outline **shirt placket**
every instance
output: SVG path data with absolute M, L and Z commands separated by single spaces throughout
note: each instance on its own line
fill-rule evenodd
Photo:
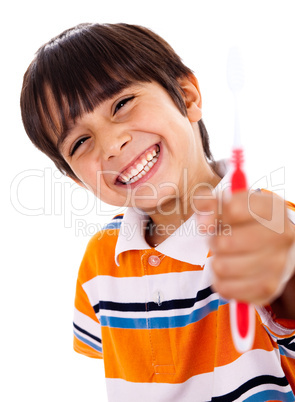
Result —
M 157 270 L 161 264 L 165 264 L 165 256 L 153 249 L 144 251 L 141 260 L 143 269 L 147 282 L 147 300 L 146 304 L 147 324 L 147 329 L 149 332 L 149 338 L 151 350 L 153 369 L 156 377 L 156 381 L 169 381 L 169 376 L 173 376 L 175 373 L 175 366 L 173 356 L 173 350 L 168 322 L 168 318 L 163 307 L 163 303 L 166 301 L 165 294 L 165 290 L 162 285 L 157 285 Z

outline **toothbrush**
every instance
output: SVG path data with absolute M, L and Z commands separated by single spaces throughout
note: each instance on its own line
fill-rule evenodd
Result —
M 238 107 L 238 95 L 244 84 L 244 77 L 242 61 L 237 46 L 230 49 L 228 58 L 227 75 L 228 85 L 234 96 L 235 113 L 234 126 L 234 145 L 232 153 L 232 157 L 233 171 L 231 179 L 231 189 L 232 193 L 240 191 L 247 190 L 247 181 L 246 176 L 242 168 L 243 162 L 243 149 L 241 144 L 240 133 Z M 230 322 L 233 341 L 236 349 L 239 353 L 243 353 L 251 349 L 253 344 L 255 331 L 255 310 L 253 305 L 234 300 L 230 300 Z

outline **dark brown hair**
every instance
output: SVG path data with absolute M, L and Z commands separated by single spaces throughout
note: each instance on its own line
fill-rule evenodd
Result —
M 134 82 L 148 82 L 155 81 L 165 88 L 183 115 L 186 115 L 186 108 L 182 96 L 182 90 L 178 78 L 192 76 L 192 71 L 184 65 L 179 57 L 169 45 L 160 37 L 148 29 L 143 27 L 125 24 L 81 24 L 65 31 L 41 47 L 25 73 L 21 95 L 21 109 L 23 122 L 26 132 L 35 146 L 51 158 L 59 170 L 75 179 L 75 175 L 60 153 L 52 134 L 59 138 L 67 128 L 69 123 L 86 112 L 90 112 L 103 101 L 112 97 Z M 204 151 L 208 159 L 212 159 L 207 131 L 201 119 L 199 125 L 202 138 Z M 59 118 L 53 120 L 50 110 L 49 92 Z

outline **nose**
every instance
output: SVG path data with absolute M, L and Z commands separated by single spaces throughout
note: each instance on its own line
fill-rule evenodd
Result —
M 103 159 L 108 162 L 112 157 L 119 156 L 122 151 L 123 148 L 128 144 L 131 139 L 131 135 L 125 132 L 126 133 L 118 133 L 113 130 L 113 131 L 106 132 L 106 133 L 101 136 L 100 137 L 100 147 Z

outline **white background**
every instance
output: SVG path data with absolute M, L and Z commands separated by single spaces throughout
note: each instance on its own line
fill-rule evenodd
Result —
M 106 401 L 102 362 L 80 356 L 72 351 L 72 312 L 77 271 L 87 242 L 97 228 L 117 212 L 113 207 L 110 213 L 105 205 L 95 204 L 95 200 L 59 174 L 49 160 L 33 147 L 25 135 L 19 112 L 19 97 L 23 74 L 39 46 L 63 30 L 81 22 L 125 22 L 145 25 L 164 37 L 174 48 L 188 66 L 194 70 L 199 81 L 203 99 L 203 118 L 210 135 L 212 151 L 216 159 L 230 157 L 233 134 L 233 101 L 226 82 L 226 66 L 228 49 L 236 43 L 243 54 L 246 82 L 241 97 L 241 122 L 249 182 L 255 187 L 260 185 L 277 192 L 291 200 L 295 201 L 293 146 L 294 148 L 295 72 L 294 43 L 295 38 L 294 1 L 249 0 L 245 1 L 210 0 L 174 1 L 167 0 L 129 1 L 54 0 L 48 1 L 19 0 L 5 3 L 1 10 L 1 168 L 2 178 L 1 201 L 1 280 L 0 284 L 1 320 L 1 376 L 0 399 L 5 402 L 16 401 L 44 402 L 51 401 Z

